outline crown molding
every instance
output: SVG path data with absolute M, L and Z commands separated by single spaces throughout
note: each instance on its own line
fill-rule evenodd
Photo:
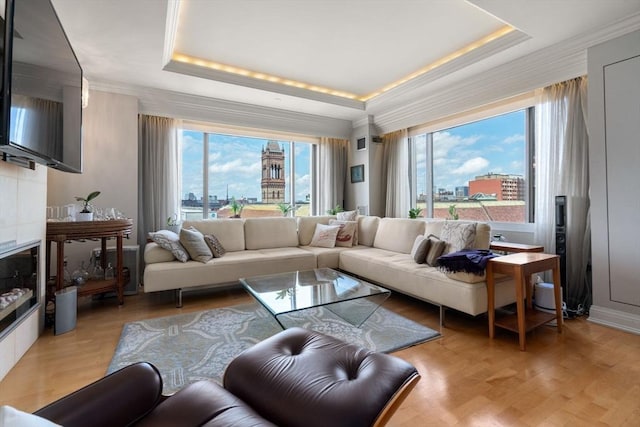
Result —
M 192 64 L 170 60 L 163 68 L 163 70 L 221 82 L 235 85 L 253 88 L 279 94 L 297 97 L 364 111 L 365 109 L 365 102 L 310 90 L 254 78 L 217 70 Z
M 165 25 L 165 36 L 163 54 L 163 60 L 162 64 L 166 64 L 171 60 L 175 46 L 175 42 L 179 20 L 180 0 L 167 0 L 167 13 Z
M 469 77 L 461 79 L 399 106 L 394 106 L 391 99 L 379 99 L 380 103 L 370 101 L 366 107 L 375 107 L 381 111 L 375 115 L 375 125 L 384 133 L 423 124 L 440 119 L 559 82 L 582 75 L 587 74 L 587 49 L 593 46 L 636 30 L 640 29 L 640 12 L 596 31 L 578 36 Z
M 152 114 L 184 119 L 260 129 L 266 129 L 308 135 L 316 137 L 324 136 L 328 137 L 349 138 L 351 134 L 352 122 L 347 120 L 277 109 L 249 104 L 217 99 L 171 91 L 132 85 L 126 85 L 113 82 L 91 81 L 92 90 L 96 90 L 133 96 L 138 98 L 139 112 L 145 114 Z

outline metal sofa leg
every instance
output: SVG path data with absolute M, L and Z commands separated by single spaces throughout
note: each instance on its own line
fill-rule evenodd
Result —
M 182 288 L 180 288 L 175 290 L 176 306 L 176 308 L 182 308 L 183 304 L 182 299 Z

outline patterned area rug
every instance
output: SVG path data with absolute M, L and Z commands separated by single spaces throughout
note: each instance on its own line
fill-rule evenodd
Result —
M 221 384 L 225 367 L 236 355 L 260 341 L 283 330 L 265 309 L 256 303 L 222 308 L 199 312 L 133 322 L 125 324 L 107 374 L 138 361 L 147 361 L 154 364 L 162 374 L 164 385 L 163 394 L 172 394 L 187 384 L 203 379 L 212 379 Z M 299 326 L 334 336 L 348 342 L 382 352 L 390 352 L 414 345 L 439 337 L 439 333 L 381 307 L 358 329 L 323 307 L 318 307 L 279 317 L 286 327 Z

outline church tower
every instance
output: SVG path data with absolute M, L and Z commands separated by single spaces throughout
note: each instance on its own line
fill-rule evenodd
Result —
M 271 204 L 284 203 L 285 197 L 285 181 L 284 158 L 284 148 L 278 145 L 277 141 L 269 140 L 266 147 L 262 149 L 262 176 L 261 180 L 262 198 L 262 202 Z

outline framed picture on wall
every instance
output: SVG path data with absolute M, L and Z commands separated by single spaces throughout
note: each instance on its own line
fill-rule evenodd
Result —
M 366 138 L 364 137 L 357 139 L 357 149 L 358 151 L 367 149 L 366 148 Z
M 360 165 L 353 166 L 350 168 L 351 178 L 351 182 L 354 183 L 364 182 L 364 165 L 362 164 Z

